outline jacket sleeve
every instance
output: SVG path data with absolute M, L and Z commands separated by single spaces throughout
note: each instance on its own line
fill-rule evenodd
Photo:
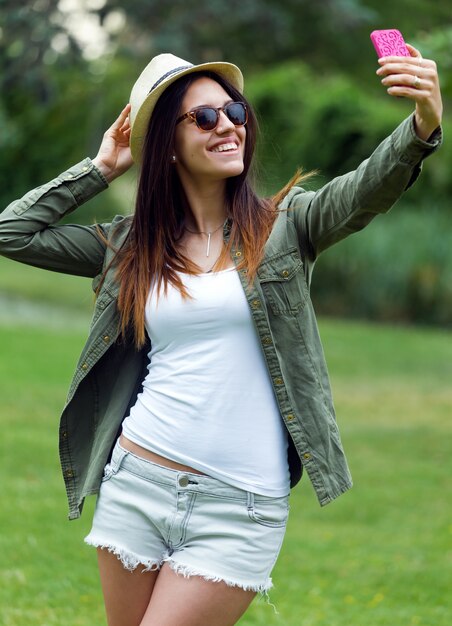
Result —
M 289 208 L 294 220 L 302 250 L 312 261 L 324 250 L 349 235 L 364 228 L 377 214 L 387 212 L 407 188 L 412 185 L 420 174 L 423 159 L 436 150 L 442 142 L 442 132 L 439 127 L 426 142 L 416 135 L 414 127 L 414 117 L 410 116 L 400 124 L 392 134 L 382 142 L 369 158 L 362 163 L 356 170 L 334 179 L 316 192 L 307 192 L 300 188 L 293 188 L 284 204 Z
M 17 261 L 41 268 L 74 275 L 93 277 L 101 271 L 105 253 L 106 246 L 98 232 L 98 227 L 106 237 L 109 229 L 109 224 L 87 226 L 71 224 L 55 225 L 66 215 L 106 188 L 108 184 L 102 174 L 88 158 L 61 174 L 50 182 L 32 190 L 20 199 L 13 202 L 0 214 L 0 254 Z

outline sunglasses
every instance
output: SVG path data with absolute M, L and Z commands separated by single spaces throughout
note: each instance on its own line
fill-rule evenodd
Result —
M 224 106 L 216 108 L 212 107 L 200 107 L 188 112 L 181 116 L 176 121 L 176 125 L 186 118 L 188 118 L 195 122 L 198 128 L 203 131 L 212 131 L 217 127 L 220 117 L 220 111 L 223 111 L 227 117 L 236 127 L 243 126 L 247 123 L 248 115 L 246 104 L 242 102 L 230 102 Z

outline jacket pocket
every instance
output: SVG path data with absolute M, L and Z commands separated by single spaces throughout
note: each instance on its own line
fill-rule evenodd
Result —
M 266 301 L 272 310 L 276 315 L 283 314 L 288 314 L 295 315 L 304 307 L 308 295 L 308 291 L 303 270 L 303 264 L 296 248 L 294 248 L 271 257 L 263 261 L 258 270 L 258 278 Z

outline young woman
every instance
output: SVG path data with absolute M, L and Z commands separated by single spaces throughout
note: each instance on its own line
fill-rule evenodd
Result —
M 288 494 L 305 469 L 323 506 L 351 487 L 351 479 L 337 429 L 328 376 L 309 293 L 313 265 L 319 253 L 389 209 L 420 172 L 421 163 L 440 143 L 441 100 L 435 64 L 410 47 L 411 58 L 384 58 L 378 72 L 391 95 L 408 97 L 415 102 L 415 112 L 355 171 L 332 181 L 317 192 L 306 192 L 292 181 L 274 199 L 260 200 L 253 191 L 248 178 L 256 136 L 256 118 L 244 97 L 241 70 L 227 62 L 193 65 L 168 53 L 155 57 L 139 77 L 128 104 L 105 135 L 95 160 L 87 159 L 10 205 L 0 216 L 0 250 L 5 256 L 40 267 L 92 278 L 97 297 L 90 335 L 80 358 L 61 419 L 60 455 L 72 519 L 80 516 L 85 496 L 98 493 L 93 527 L 85 542 L 96 546 L 109 626 L 225 626 L 235 624 L 257 593 L 271 587 L 270 574 L 281 547 L 288 516 Z M 61 218 L 97 194 L 134 163 L 141 167 L 135 213 L 98 226 L 56 225 Z

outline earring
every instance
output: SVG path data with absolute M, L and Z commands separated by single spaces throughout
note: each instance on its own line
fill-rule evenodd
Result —
M 172 155 L 171 160 L 174 164 L 176 161 L 176 156 L 174 155 Z

